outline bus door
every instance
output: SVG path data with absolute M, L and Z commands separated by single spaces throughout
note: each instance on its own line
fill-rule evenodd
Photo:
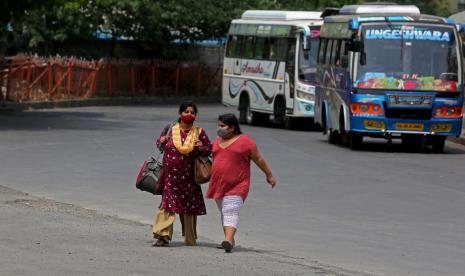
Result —
M 293 110 L 294 106 L 295 81 L 296 59 L 296 38 L 290 38 L 286 58 L 285 88 L 284 92 L 286 100 L 286 109 L 290 109 Z

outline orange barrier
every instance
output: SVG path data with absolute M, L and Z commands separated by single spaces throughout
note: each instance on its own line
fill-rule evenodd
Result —
M 1 88 L 0 101 L 20 102 L 35 101 L 50 101 L 70 99 L 85 99 L 99 97 L 138 97 L 145 96 L 149 97 L 158 96 L 203 96 L 220 95 L 221 85 L 221 67 L 214 67 L 193 63 L 181 63 L 173 61 L 159 60 L 107 60 L 91 61 L 73 58 L 54 57 L 50 58 L 27 56 L 7 57 L 0 66 L 0 82 Z

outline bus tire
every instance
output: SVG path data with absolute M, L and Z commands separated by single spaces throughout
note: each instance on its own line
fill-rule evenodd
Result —
M 274 121 L 277 125 L 282 126 L 285 124 L 286 116 L 285 117 L 286 107 L 285 100 L 281 97 L 277 97 L 274 104 L 273 114 L 274 116 Z
M 444 136 L 432 136 L 431 138 L 431 142 L 430 142 L 432 147 L 432 151 L 436 153 L 440 153 L 444 152 L 445 143 L 446 137 Z
M 344 112 L 342 106 L 341 108 L 339 118 L 339 130 L 341 142 L 344 145 L 349 145 L 350 147 L 350 136 L 351 132 L 347 131 L 346 132 L 345 125 Z
M 330 129 L 328 129 L 327 134 L 327 141 L 331 144 L 339 144 L 341 139 L 340 135 L 337 131 Z
M 324 136 L 325 135 L 328 133 L 328 126 L 326 116 L 326 111 L 324 106 L 322 107 L 321 120 L 321 128 Z
M 239 122 L 243 124 L 252 124 L 253 114 L 250 110 L 250 105 L 249 96 L 248 98 L 247 94 L 243 93 L 240 98 L 239 105 Z
M 360 149 L 363 143 L 363 135 L 359 133 L 351 131 L 350 133 L 349 131 L 349 147 L 351 150 L 355 150 Z

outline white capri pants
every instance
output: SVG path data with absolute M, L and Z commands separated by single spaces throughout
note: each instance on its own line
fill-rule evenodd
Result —
M 241 196 L 232 195 L 234 196 L 226 196 L 221 199 L 216 200 L 217 206 L 221 213 L 221 218 L 223 226 L 233 227 L 237 229 L 239 221 L 239 213 L 240 209 L 243 205 L 243 201 Z

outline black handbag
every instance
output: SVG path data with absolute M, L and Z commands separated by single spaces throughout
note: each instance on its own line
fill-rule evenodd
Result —
M 145 161 L 142 166 L 139 172 L 138 176 L 136 180 L 136 188 L 137 188 L 143 191 L 151 193 L 155 195 L 162 195 L 164 186 L 162 182 L 162 162 L 160 162 L 159 158 L 156 159 L 152 157 Z
M 137 188 L 143 191 L 151 193 L 155 195 L 162 195 L 164 187 L 163 178 L 163 169 L 162 158 L 163 154 L 166 143 L 159 148 L 160 152 L 156 158 L 150 157 L 143 163 L 136 179 L 136 188 Z M 172 127 L 172 123 L 168 126 L 164 130 L 165 135 L 168 135 Z

